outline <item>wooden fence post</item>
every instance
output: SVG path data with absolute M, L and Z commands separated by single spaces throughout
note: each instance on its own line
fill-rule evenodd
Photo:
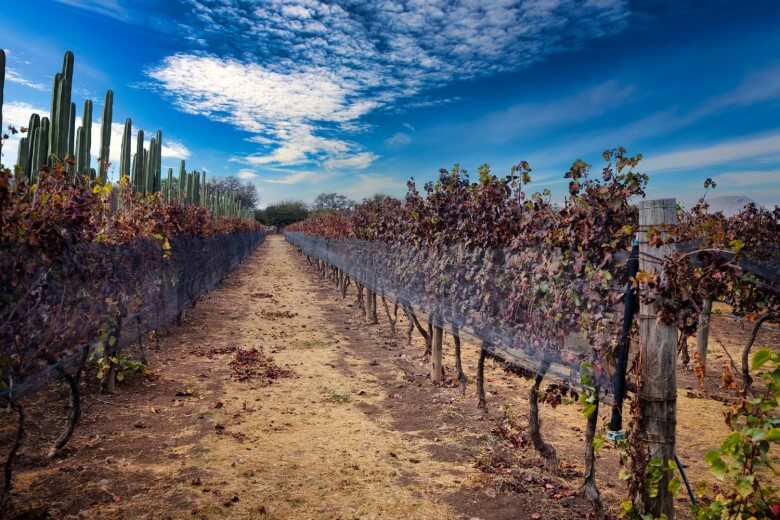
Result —
M 443 379 L 442 350 L 443 344 L 443 327 L 439 325 L 434 325 L 433 330 L 431 346 L 431 379 L 434 384 L 440 384 Z
M 670 462 L 674 461 L 676 416 L 676 358 L 677 330 L 674 324 L 668 325 L 658 320 L 656 316 L 660 306 L 658 301 L 646 303 L 640 301 L 639 317 L 640 377 L 639 389 L 640 435 L 648 450 L 649 462 L 660 459 L 664 476 L 658 484 L 658 495 L 650 498 L 645 490 L 647 513 L 651 513 L 654 518 L 665 514 L 670 520 L 674 518 L 674 498 L 667 487 L 675 472 L 668 469 Z M 666 224 L 676 224 L 676 199 L 659 199 L 638 202 L 640 248 L 639 267 L 641 271 L 661 273 L 660 260 L 676 252 L 673 244 L 652 248 L 647 242 L 647 232 L 649 228 Z
M 699 362 L 706 375 L 709 332 L 713 301 L 712 297 L 707 297 L 703 302 L 703 307 L 699 317 L 697 336 L 697 351 L 699 355 Z

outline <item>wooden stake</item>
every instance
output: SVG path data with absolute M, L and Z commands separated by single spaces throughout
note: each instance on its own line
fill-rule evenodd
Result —
M 670 520 L 674 518 L 673 494 L 668 491 L 669 479 L 674 476 L 673 470 L 669 469 L 669 463 L 674 460 L 675 450 L 676 404 L 676 360 L 677 330 L 674 324 L 664 324 L 656 316 L 662 302 L 656 301 L 648 303 L 640 300 L 639 319 L 640 372 L 639 387 L 639 406 L 640 414 L 639 433 L 648 450 L 649 461 L 660 460 L 663 465 L 663 478 L 658 484 L 657 497 L 649 497 L 645 489 L 646 513 L 651 513 L 654 518 L 664 515 Z M 639 266 L 641 271 L 660 273 L 663 277 L 661 261 L 675 252 L 675 246 L 671 244 L 658 247 L 648 246 L 647 232 L 650 228 L 666 224 L 676 224 L 676 199 L 660 199 L 643 201 L 638 204 L 640 253 Z
M 443 379 L 442 350 L 443 340 L 443 327 L 434 324 L 431 347 L 431 379 L 434 384 L 440 384 Z

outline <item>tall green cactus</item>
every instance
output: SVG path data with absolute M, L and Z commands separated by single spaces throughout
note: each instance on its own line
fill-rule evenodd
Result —
M 53 156 L 48 159 L 51 166 L 55 159 L 61 160 L 65 158 L 68 150 L 68 136 L 71 114 L 72 83 L 74 55 L 69 50 L 64 56 L 62 72 L 56 74 L 53 83 L 50 114 L 51 124 L 49 131 L 49 154 Z
M 18 162 L 23 165 L 23 175 L 29 184 L 32 179 L 32 164 L 35 146 L 35 132 L 40 126 L 40 115 L 33 113 L 30 118 L 27 129 L 28 146 L 26 152 L 26 156 L 21 156 L 22 150 L 20 149 Z
M 167 203 L 172 203 L 173 177 L 173 168 L 169 166 L 168 171 L 167 180 L 165 192 L 165 199 Z
M 17 183 L 21 181 L 22 179 L 27 180 L 25 169 L 26 161 L 28 154 L 29 147 L 30 137 L 26 136 L 20 139 L 18 147 L 18 155 L 16 167 L 16 173 L 15 178 Z
M 35 137 L 33 162 L 33 166 L 31 170 L 31 183 L 37 182 L 39 170 L 47 164 L 48 151 L 50 126 L 49 119 L 44 117 L 41 121 L 41 126 L 36 129 Z
M 105 97 L 101 127 L 101 135 L 100 154 L 98 160 L 98 171 L 101 183 L 105 183 L 107 179 L 110 151 L 111 132 L 113 111 L 113 94 L 112 90 L 107 90 Z
M 154 168 L 153 161 L 154 163 L 156 141 L 154 137 L 150 139 L 149 149 L 144 151 L 144 194 L 153 193 L 154 191 Z
M 139 128 L 136 139 L 136 152 L 134 161 L 133 176 L 133 188 L 135 192 L 143 193 L 144 179 L 143 172 L 144 156 L 143 152 L 144 136 L 144 131 Z
M 184 201 L 186 190 L 186 175 L 185 162 L 183 159 L 180 161 L 179 174 L 179 183 L 178 198 L 180 202 Z
M 77 175 L 86 175 L 91 177 L 91 139 L 92 117 L 92 111 L 93 105 L 91 100 L 86 100 L 82 117 L 81 137 L 77 151 L 76 164 L 77 162 Z
M 67 144 L 67 157 L 70 163 L 66 166 L 69 173 L 73 173 L 75 170 L 75 163 L 73 163 L 75 156 L 75 151 L 74 149 L 76 137 L 76 128 L 75 124 L 76 116 L 76 104 L 72 101 L 70 105 Z
M 5 76 L 5 66 L 6 60 L 5 51 L 0 47 L 0 137 L 1 137 L 3 133 L 3 119 L 2 114 L 3 100 L 3 96 Z M 2 148 L 2 139 L 0 138 L 0 151 Z M 0 155 L 0 160 L 2 160 L 1 157 Z
M 35 131 L 32 147 L 32 158 L 30 174 L 30 184 L 37 182 L 38 174 L 41 168 L 47 164 L 47 160 L 49 153 L 49 144 L 50 120 L 44 117 L 40 119 L 40 124 Z
M 84 138 L 83 135 L 83 127 L 79 126 L 76 131 L 76 135 L 75 144 L 76 154 L 74 166 L 74 182 L 81 177 L 81 173 L 79 167 L 81 144 Z
M 202 174 L 202 178 L 201 191 L 199 203 L 200 205 L 205 207 L 207 204 L 207 191 L 206 174 L 205 170 Z
M 121 148 L 120 157 L 119 178 L 121 179 L 123 176 L 131 174 L 131 146 L 132 120 L 127 117 L 124 127 Z
M 156 132 L 154 153 L 152 159 L 153 182 L 151 192 L 156 193 L 161 191 L 161 178 L 162 170 L 161 159 L 162 137 L 161 129 Z

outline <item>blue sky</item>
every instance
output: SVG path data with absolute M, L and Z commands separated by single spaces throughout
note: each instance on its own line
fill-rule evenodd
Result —
M 127 116 L 148 134 L 164 130 L 163 166 L 172 166 L 185 157 L 188 166 L 216 176 L 238 175 L 258 185 L 263 205 L 290 198 L 309 200 L 322 191 L 339 191 L 357 199 L 378 192 L 402 195 L 409 176 L 421 181 L 436 177 L 438 169 L 457 162 L 473 171 L 485 161 L 499 174 L 521 159 L 532 162 L 534 185 L 564 195 L 563 171 L 579 156 L 599 168 L 601 150 L 622 145 L 645 156 L 643 167 L 651 176 L 649 196 L 691 201 L 699 197 L 705 177 L 718 180 L 716 195 L 746 195 L 764 204 L 780 204 L 780 2 L 568 0 L 479 1 L 471 0 L 358 0 L 323 2 L 318 0 L 75 0 L 39 1 L 5 2 L 0 20 L 0 45 L 9 52 L 3 123 L 25 124 L 31 110 L 49 111 L 51 81 L 65 50 L 75 51 L 75 98 L 80 107 L 87 96 L 95 101 L 95 118 L 99 120 L 105 89 L 114 89 L 114 133 L 111 156 L 118 157 L 121 126 Z M 14 163 L 16 141 L 5 146 L 3 162 Z

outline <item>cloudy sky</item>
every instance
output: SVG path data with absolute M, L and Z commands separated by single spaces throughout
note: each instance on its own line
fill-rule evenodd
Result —
M 473 171 L 485 161 L 500 174 L 522 158 L 531 162 L 535 186 L 565 192 L 562 175 L 572 161 L 580 157 L 599 166 L 601 150 L 622 145 L 645 156 L 644 168 L 651 176 L 650 197 L 674 196 L 685 202 L 698 198 L 705 177 L 720 180 L 716 195 L 746 195 L 765 204 L 780 202 L 780 2 L 711 0 L 698 2 L 605 0 L 223 0 L 32 0 L 5 3 L 0 21 L 0 44 L 8 53 L 3 122 L 24 126 L 32 110 L 47 114 L 52 80 L 66 50 L 75 52 L 75 98 L 80 107 L 86 97 L 95 100 L 95 118 L 99 121 L 105 89 L 114 89 L 114 134 L 111 157 L 117 158 L 122 124 L 127 116 L 148 134 L 164 130 L 163 166 L 172 166 L 185 157 L 189 169 L 207 170 L 213 176 L 237 175 L 258 185 L 263 205 L 290 198 L 309 200 L 322 191 L 338 191 L 358 199 L 379 192 L 401 195 L 409 176 L 421 181 L 435 177 L 439 168 L 458 163 Z M 3 163 L 15 163 L 15 138 L 4 147 Z

